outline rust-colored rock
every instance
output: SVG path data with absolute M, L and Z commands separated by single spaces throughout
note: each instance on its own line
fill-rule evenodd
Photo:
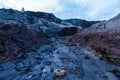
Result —
M 69 39 L 68 41 L 78 42 L 79 43 L 86 46 L 90 49 L 94 51 L 96 55 L 101 55 L 107 60 L 110 62 L 114 63 L 115 64 L 120 65 L 120 22 L 119 24 L 120 20 L 119 14 L 118 16 L 116 16 L 116 17 L 107 21 L 101 22 L 93 25 L 89 28 L 77 34 L 76 34 Z M 119 18 L 115 18 L 117 17 L 118 17 Z
M 57 69 L 55 71 L 54 69 L 54 74 L 57 76 L 65 76 L 66 74 L 66 70 L 62 69 L 63 70 Z

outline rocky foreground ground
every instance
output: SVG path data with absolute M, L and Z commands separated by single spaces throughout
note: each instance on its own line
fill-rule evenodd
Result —
M 58 18 L 56 18 L 53 14 L 49 13 L 39 12 L 34 12 L 28 11 L 22 12 L 10 9 L 0 9 L 0 80 L 120 80 L 120 68 L 119 63 L 120 65 L 119 43 L 120 42 L 119 37 L 120 26 L 119 25 L 120 19 L 119 15 L 112 19 L 108 21 L 89 21 L 78 19 L 74 19 L 62 20 Z
M 42 47 L 35 51 L 29 52 L 25 58 L 26 59 L 20 59 L 13 62 L 7 62 L 3 64 L 0 65 L 0 76 L 1 80 L 119 80 L 119 71 L 120 67 L 109 63 L 107 62 L 103 59 L 101 59 L 93 55 L 93 53 L 80 46 L 76 44 L 66 43 L 64 43 L 63 39 L 59 39 L 51 38 L 52 43 L 49 45 L 42 46 Z M 65 72 L 67 73 L 63 76 L 58 75 L 54 74 L 54 71 L 58 69 L 67 71 Z

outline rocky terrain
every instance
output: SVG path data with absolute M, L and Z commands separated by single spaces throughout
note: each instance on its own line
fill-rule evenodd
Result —
M 89 21 L 78 19 L 73 19 L 63 20 L 56 17 L 51 13 L 40 12 L 24 11 L 19 11 L 11 9 L 0 9 L 0 80 L 120 80 L 120 68 L 119 63 L 120 65 L 119 43 L 119 29 L 120 15 L 119 15 L 112 19 L 107 21 Z
M 120 65 L 120 43 L 119 45 L 120 41 L 120 14 L 115 17 L 107 21 L 99 22 L 101 23 L 94 24 L 89 28 L 88 28 L 85 30 L 79 33 L 74 35 L 73 37 L 68 40 L 78 42 L 82 43 L 88 47 L 88 49 L 93 50 L 94 53 L 99 56 L 103 57 L 108 60 L 108 61 L 118 65 Z

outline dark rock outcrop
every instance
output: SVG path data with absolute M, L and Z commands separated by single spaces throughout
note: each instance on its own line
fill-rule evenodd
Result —
M 47 40 L 45 34 L 41 31 L 37 29 L 29 28 L 27 26 L 22 23 L 14 21 L 0 21 L 0 60 L 4 60 L 2 61 L 15 58 L 22 56 L 23 53 L 28 52 L 32 50 L 34 50 L 40 47 L 40 45 L 44 45 L 42 44 L 47 43 Z
M 67 27 L 63 28 L 56 33 L 60 36 L 69 36 L 74 34 L 77 33 L 78 29 L 77 27 Z
M 45 33 L 49 36 L 51 37 L 52 36 L 64 37 L 65 36 L 70 36 L 76 33 L 81 30 L 81 28 L 73 25 L 69 23 L 67 24 L 59 24 L 55 22 L 51 22 L 44 19 L 40 19 L 43 25 L 42 24 L 41 28 L 44 32 Z

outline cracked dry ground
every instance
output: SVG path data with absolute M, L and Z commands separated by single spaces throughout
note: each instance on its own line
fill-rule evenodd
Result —
M 13 62 L 7 62 L 3 64 L 0 65 L 0 80 L 120 80 L 120 77 L 113 73 L 112 71 L 115 70 L 120 70 L 120 67 L 109 63 L 104 60 L 97 57 L 85 48 L 81 47 L 78 45 L 74 43 L 63 43 L 65 42 L 61 39 L 54 39 L 54 38 L 50 40 L 54 42 L 50 44 L 43 46 L 39 49 L 36 51 L 28 53 L 25 59 L 17 60 Z M 62 76 L 55 76 L 54 71 L 54 70 L 58 69 L 63 69 L 66 71 L 66 75 Z

